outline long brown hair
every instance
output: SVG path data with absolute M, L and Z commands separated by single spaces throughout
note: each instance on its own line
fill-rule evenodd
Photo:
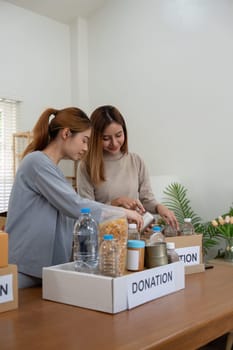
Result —
M 97 185 L 101 183 L 99 182 L 105 181 L 105 173 L 103 157 L 103 141 L 102 139 L 104 131 L 110 124 L 114 122 L 121 125 L 123 129 L 124 135 L 124 143 L 121 148 L 121 151 L 123 154 L 128 153 L 128 141 L 127 130 L 125 121 L 123 117 L 117 108 L 109 105 L 104 105 L 106 106 L 101 106 L 94 110 L 90 118 L 92 125 L 92 132 L 90 140 L 89 149 L 86 157 L 84 160 L 86 167 L 87 173 L 88 173 L 93 184 Z
M 63 109 L 59 110 L 53 108 L 49 108 L 44 111 L 39 118 L 33 129 L 33 139 L 31 143 L 27 147 L 23 153 L 23 157 L 32 152 L 38 150 L 42 150 L 53 140 L 57 137 L 59 131 L 65 128 L 69 128 L 71 133 L 74 134 L 84 131 L 90 128 L 91 124 L 90 120 L 87 116 L 81 109 L 73 107 Z M 50 117 L 54 118 L 49 121 Z

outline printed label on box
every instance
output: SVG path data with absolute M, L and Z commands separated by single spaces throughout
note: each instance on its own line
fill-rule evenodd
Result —
M 184 265 L 181 261 L 176 263 L 170 264 L 151 269 L 145 270 L 140 273 L 129 275 L 127 280 L 128 298 L 128 309 L 132 308 L 154 299 L 168 294 L 180 289 L 184 288 Z
M 194 246 L 190 247 L 176 248 L 175 250 L 179 256 L 180 260 L 184 262 L 184 265 L 195 265 L 200 264 L 200 246 Z
M 11 274 L 7 275 L 0 276 L 0 303 L 4 303 L 8 302 L 13 301 L 13 275 Z

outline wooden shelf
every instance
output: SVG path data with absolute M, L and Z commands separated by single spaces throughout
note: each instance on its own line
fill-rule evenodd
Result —
M 27 132 L 22 132 L 14 133 L 13 136 L 13 166 L 14 176 L 15 176 L 18 166 L 22 158 L 23 153 L 28 144 L 31 142 L 32 138 L 32 133 L 29 131 L 25 131 Z

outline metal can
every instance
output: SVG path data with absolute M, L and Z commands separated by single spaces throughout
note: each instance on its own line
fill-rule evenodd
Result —
M 145 265 L 147 268 L 151 268 L 168 264 L 168 259 L 166 246 L 166 242 L 156 242 L 155 244 L 146 246 L 145 251 Z

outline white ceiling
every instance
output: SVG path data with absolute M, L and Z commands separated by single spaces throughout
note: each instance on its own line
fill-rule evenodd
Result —
M 46 16 L 60 22 L 68 24 L 78 16 L 85 17 L 89 16 L 99 8 L 103 6 L 108 0 L 4 0 L 7 2 L 34 12 L 44 16 Z

